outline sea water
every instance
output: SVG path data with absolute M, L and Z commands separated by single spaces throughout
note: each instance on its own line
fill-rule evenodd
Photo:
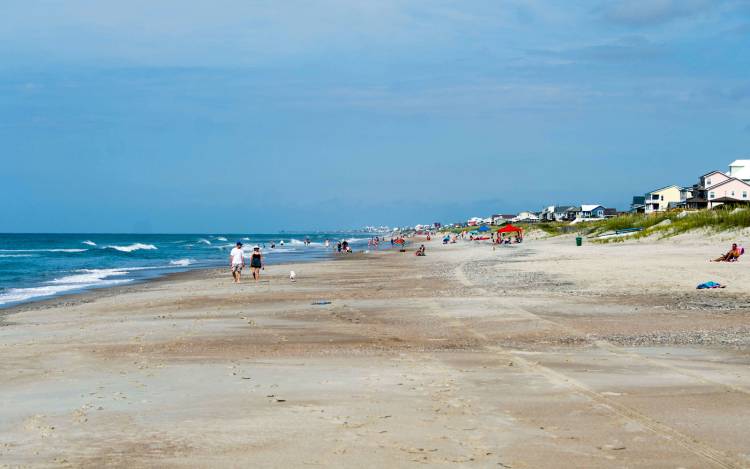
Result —
M 326 258 L 332 253 L 338 241 L 347 240 L 355 249 L 365 247 L 369 234 L 318 233 L 313 235 L 265 234 L 215 234 L 211 235 L 191 234 L 0 234 L 0 308 L 20 303 L 72 293 L 92 288 L 126 284 L 151 279 L 170 273 L 199 268 L 220 267 L 229 264 L 229 253 L 237 241 L 242 241 L 244 250 L 249 254 L 255 245 L 259 245 L 267 263 L 299 262 Z M 325 246 L 325 240 L 330 240 L 330 247 Z M 310 244 L 303 242 L 307 238 Z

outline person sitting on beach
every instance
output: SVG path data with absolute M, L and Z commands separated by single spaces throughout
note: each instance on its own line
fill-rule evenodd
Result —
M 737 261 L 742 254 L 741 250 L 739 249 L 737 244 L 733 242 L 731 249 L 725 254 L 716 259 L 712 260 L 714 262 L 730 262 Z
M 425 256 L 425 253 L 426 249 L 424 245 L 421 245 L 417 250 L 415 253 L 416 256 Z
M 242 248 L 242 243 L 238 241 L 235 248 L 230 251 L 230 269 L 235 283 L 240 283 L 241 271 L 244 267 L 245 263 L 244 256 L 244 252 Z

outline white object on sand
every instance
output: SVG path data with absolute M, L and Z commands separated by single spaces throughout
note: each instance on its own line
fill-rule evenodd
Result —
M 289 277 L 292 282 L 296 281 L 296 275 L 295 271 L 291 270 L 290 273 Z

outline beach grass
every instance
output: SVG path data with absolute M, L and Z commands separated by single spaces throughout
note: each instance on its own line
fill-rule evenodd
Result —
M 596 239 L 590 241 L 598 243 L 623 242 L 657 235 L 663 238 L 674 236 L 691 231 L 703 229 L 712 232 L 719 232 L 750 227 L 750 209 L 735 209 L 729 207 L 712 210 L 659 212 L 655 214 L 625 214 L 603 220 L 591 221 L 586 221 L 574 224 L 567 222 L 516 223 L 527 232 L 540 231 L 549 237 L 572 234 L 590 237 L 595 237 L 620 230 L 640 228 L 641 230 L 627 236 Z M 443 228 L 441 232 L 459 233 L 474 230 L 479 227 L 455 227 L 451 228 Z M 487 234 L 498 231 L 503 226 L 489 226 L 490 230 Z

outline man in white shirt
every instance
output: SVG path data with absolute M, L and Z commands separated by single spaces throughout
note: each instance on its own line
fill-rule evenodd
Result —
M 238 241 L 235 248 L 232 249 L 230 253 L 230 266 L 233 278 L 235 283 L 240 283 L 241 271 L 244 267 L 245 263 L 244 256 L 244 252 L 242 249 L 242 243 Z

